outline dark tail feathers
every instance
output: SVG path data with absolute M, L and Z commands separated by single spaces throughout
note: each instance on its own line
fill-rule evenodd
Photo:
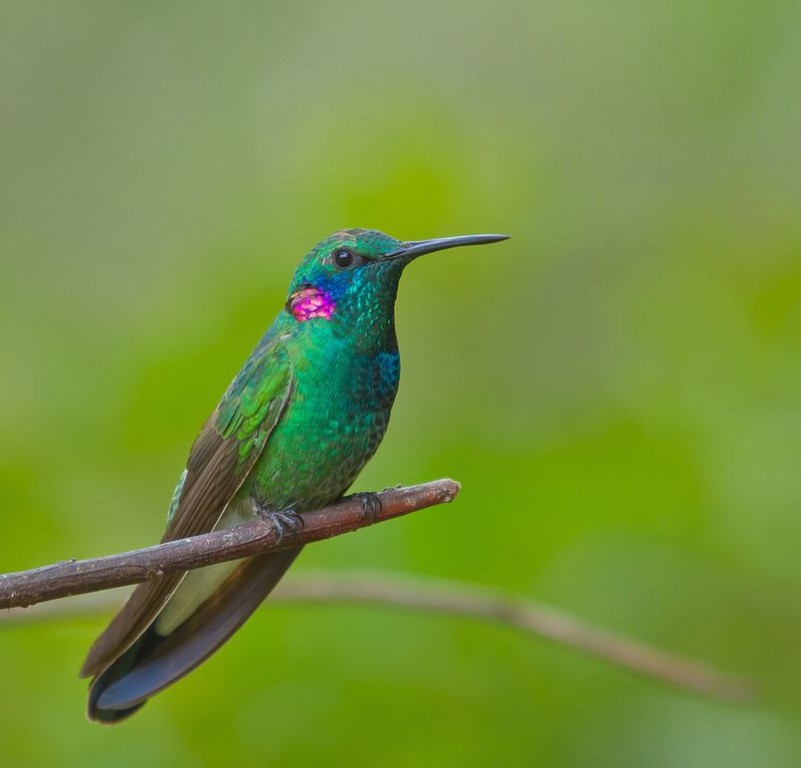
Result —
M 300 547 L 252 558 L 242 563 L 210 598 L 199 607 L 196 612 L 166 637 L 159 635 L 151 625 L 140 639 L 91 682 L 87 714 L 91 720 L 107 724 L 120 722 L 134 713 L 152 696 L 170 685 L 191 671 L 222 645 L 244 622 L 260 604 L 278 582 L 300 551 Z

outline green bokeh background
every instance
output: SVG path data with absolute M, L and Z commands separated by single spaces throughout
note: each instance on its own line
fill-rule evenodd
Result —
M 0 630 L 0 758 L 12 766 L 217 766 L 222 765 L 743 767 L 782 768 L 801 764 L 801 116 L 798 4 L 788 1 L 656 2 L 313 2 L 6 2 L 0 12 L 0 480 L 2 489 L 0 571 L 147 545 L 158 538 L 172 488 L 194 434 L 280 305 L 295 263 L 320 237 L 345 226 L 375 227 L 407 239 L 482 231 L 509 231 L 509 244 L 435 255 L 414 265 L 402 281 L 397 311 L 404 372 L 389 434 L 357 486 L 362 490 L 453 475 L 465 485 L 458 503 L 308 548 L 295 570 L 369 568 L 499 586 L 536 597 L 604 626 L 754 678 L 762 694 L 753 706 L 722 705 L 653 684 L 563 649 L 468 621 L 365 608 L 283 606 L 261 611 L 221 653 L 122 727 L 104 730 L 84 719 L 85 686 L 76 669 L 107 616 Z

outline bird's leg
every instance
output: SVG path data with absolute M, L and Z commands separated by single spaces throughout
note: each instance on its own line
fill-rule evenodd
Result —
M 262 520 L 269 522 L 273 525 L 277 535 L 277 543 L 281 542 L 286 532 L 296 533 L 303 528 L 303 520 L 299 514 L 293 509 L 279 510 L 272 509 L 257 503 L 255 505 L 255 511 Z
M 362 492 L 353 494 L 353 498 L 358 499 L 362 506 L 363 516 L 368 519 L 370 524 L 375 523 L 378 516 L 382 509 L 381 499 L 376 492 Z

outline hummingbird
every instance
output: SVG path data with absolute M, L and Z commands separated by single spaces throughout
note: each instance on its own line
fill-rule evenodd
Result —
M 403 242 L 375 230 L 347 229 L 326 237 L 305 256 L 293 275 L 286 304 L 245 362 L 195 440 L 172 497 L 162 542 L 235 526 L 257 518 L 270 520 L 280 532 L 302 524 L 300 514 L 338 501 L 376 451 L 386 431 L 399 382 L 400 366 L 394 312 L 399 279 L 406 266 L 419 256 L 449 248 L 497 242 L 508 236 L 492 234 L 459 236 Z M 296 547 L 171 575 L 140 584 L 90 649 L 80 675 L 91 678 L 87 717 L 105 724 L 120 722 L 138 710 L 147 700 L 193 670 L 221 646 L 240 627 L 268 595 L 303 548 Z

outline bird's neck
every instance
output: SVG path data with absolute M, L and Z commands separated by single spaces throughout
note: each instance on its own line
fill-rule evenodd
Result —
M 369 355 L 397 350 L 397 341 L 395 329 L 394 308 L 398 285 L 398 280 L 390 279 L 361 281 L 353 290 L 339 291 L 338 286 L 322 284 L 318 285 L 304 284 L 292 293 L 287 301 L 286 310 L 299 327 L 300 332 L 320 339 L 327 338 L 350 347 L 353 352 Z
M 397 341 L 395 325 L 395 301 L 397 293 L 397 282 L 389 285 L 383 284 L 380 291 L 367 286 L 355 296 L 350 296 L 338 306 L 331 317 L 332 331 L 337 337 L 347 341 L 355 351 L 368 355 L 397 350 Z

